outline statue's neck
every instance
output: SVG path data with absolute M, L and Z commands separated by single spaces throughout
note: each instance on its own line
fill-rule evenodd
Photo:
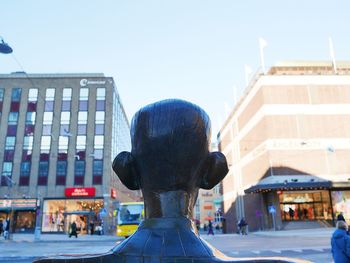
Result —
M 181 190 L 175 191 L 160 192 L 144 191 L 143 194 L 145 205 L 145 219 L 156 218 L 181 218 L 185 217 L 193 220 L 193 208 L 195 204 L 197 197 L 197 190 L 191 193 Z

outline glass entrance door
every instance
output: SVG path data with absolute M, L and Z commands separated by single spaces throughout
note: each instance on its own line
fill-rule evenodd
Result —
M 65 220 L 66 224 L 64 225 L 64 229 L 66 233 L 69 233 L 71 224 L 74 222 L 76 223 L 77 229 L 78 234 L 87 234 L 88 232 L 88 217 L 87 215 L 77 214 L 66 214 Z

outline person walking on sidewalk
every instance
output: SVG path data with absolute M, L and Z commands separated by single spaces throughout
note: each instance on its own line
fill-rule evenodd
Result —
M 71 225 L 71 231 L 69 235 L 69 239 L 71 236 L 75 236 L 77 239 L 77 226 L 74 220 L 73 223 Z
M 209 234 L 214 235 L 213 228 L 213 226 L 211 220 L 209 220 L 208 227 L 208 235 L 211 235 Z
M 243 235 L 247 235 L 247 228 L 248 224 L 245 220 L 244 218 L 240 218 L 242 219 L 240 220 L 238 225 L 240 230 L 240 233 Z
M 334 263 L 350 263 L 350 238 L 347 234 L 348 226 L 344 221 L 338 221 L 336 225 L 336 229 L 333 234 L 331 240 L 331 248 L 332 254 L 334 261 Z
M 337 217 L 337 221 L 341 221 L 346 222 L 344 216 L 343 217 L 343 212 L 340 212 Z

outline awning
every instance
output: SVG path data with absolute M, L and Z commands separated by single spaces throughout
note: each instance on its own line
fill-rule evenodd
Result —
M 257 184 L 250 187 L 243 192 L 248 193 L 254 193 L 276 191 L 280 190 L 283 191 L 288 191 L 311 190 L 316 190 L 329 189 L 333 187 L 332 181 L 327 180 L 311 175 L 277 175 L 275 176 L 269 176 L 260 180 Z

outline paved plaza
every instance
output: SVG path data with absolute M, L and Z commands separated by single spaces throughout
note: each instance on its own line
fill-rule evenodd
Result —
M 236 257 L 282 256 L 307 259 L 319 263 L 332 262 L 330 247 L 330 237 L 334 229 L 332 228 L 322 228 L 318 229 L 285 231 L 266 231 L 251 233 L 246 236 L 242 236 L 235 234 L 217 234 L 213 236 L 204 234 L 201 235 L 205 240 L 229 256 Z M 75 237 L 69 238 L 65 235 L 47 234 L 41 236 L 41 241 L 34 241 L 34 235 L 30 234 L 14 234 L 12 240 L 0 240 L 0 262 L 29 262 L 38 257 L 59 254 L 101 253 L 107 251 L 120 242 L 120 238 L 113 236 L 94 236 L 84 235 L 80 236 L 76 239 Z

